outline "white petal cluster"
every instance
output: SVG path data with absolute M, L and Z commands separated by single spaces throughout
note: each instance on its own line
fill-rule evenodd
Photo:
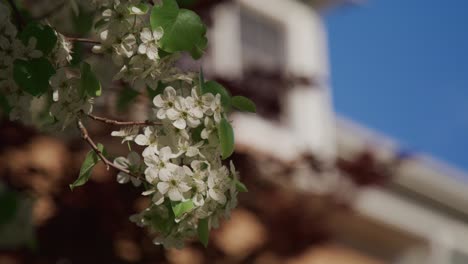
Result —
M 92 105 L 93 99 L 80 93 L 80 87 L 79 79 L 68 73 L 69 69 L 65 68 L 59 68 L 53 76 L 49 80 L 50 85 L 53 89 L 52 102 L 50 109 L 50 114 L 54 117 L 55 121 L 53 127 L 55 127 L 62 130 L 73 122 L 75 122 L 77 117 L 83 112 L 88 113 L 92 112 Z
M 26 46 L 22 41 L 18 39 L 16 26 L 11 22 L 12 18 L 9 8 L 0 2 L 0 94 L 4 95 L 11 109 L 10 114 L 10 120 L 20 120 L 25 123 L 30 123 L 32 119 L 32 115 L 30 107 L 34 97 L 20 88 L 15 81 L 13 75 L 14 64 L 15 60 L 30 60 L 44 57 L 43 53 L 36 49 L 37 40 L 33 37 L 29 39 Z M 71 54 L 72 44 L 67 41 L 63 35 L 56 32 L 57 38 L 57 42 L 51 53 L 46 57 L 56 69 L 56 74 L 49 79 L 49 81 L 54 93 L 46 93 L 39 98 L 50 101 L 50 115 L 54 120 L 53 124 L 50 128 L 58 128 L 62 129 L 75 120 L 77 116 L 81 111 L 90 112 L 92 108 L 92 99 L 79 94 L 78 81 L 77 74 L 67 74 L 67 67 L 72 59 Z
M 16 27 L 11 21 L 11 13 L 8 7 L 2 2 L 0 5 L 0 94 L 4 95 L 9 104 L 12 108 L 10 112 L 10 119 L 15 120 L 23 119 L 23 122 L 28 123 L 31 121 L 31 115 L 29 109 L 33 96 L 30 95 L 21 90 L 13 79 L 13 62 L 18 59 L 27 60 L 42 57 L 43 53 L 35 49 L 37 41 L 35 38 L 30 38 L 27 46 L 16 37 L 18 32 Z
M 146 187 L 143 195 L 151 195 L 153 202 L 151 206 L 131 219 L 139 225 L 152 227 L 159 234 L 153 242 L 169 247 L 179 247 L 183 245 L 183 241 L 196 235 L 197 227 L 200 220 L 208 218 L 210 223 L 215 226 L 220 216 L 228 216 L 230 211 L 237 204 L 236 173 L 231 162 L 231 170 L 222 164 L 216 125 L 219 120 L 216 116 L 217 111 L 222 114 L 219 95 L 215 96 L 210 93 L 200 95 L 196 86 L 188 93 L 183 89 L 179 89 L 169 86 L 160 94 L 153 98 L 154 109 L 157 119 L 162 125 L 144 127 L 141 134 L 134 136 L 134 133 L 116 132 L 123 137 L 127 137 L 132 134 L 134 144 L 146 147 L 142 152 L 143 166 L 135 165 L 144 176 L 146 181 Z M 182 214 L 174 218 L 172 226 L 170 221 L 173 206 L 181 203 L 189 204 L 190 208 Z M 118 181 L 122 183 L 128 183 L 128 179 L 119 174 Z M 118 164 L 130 159 L 130 155 L 126 160 L 122 157 L 115 159 Z M 162 218 L 168 221 L 164 227 Z M 181 94 L 191 94 L 185 97 Z
M 159 81 L 168 82 L 176 80 L 180 80 L 188 82 L 193 80 L 185 74 L 181 74 L 173 65 L 178 55 L 172 55 L 160 56 L 160 41 L 164 34 L 163 29 L 159 27 L 155 30 L 148 28 L 149 22 L 149 13 L 139 8 L 140 5 L 149 5 L 147 1 L 135 0 L 115 0 L 113 1 L 107 1 L 99 4 L 104 7 L 99 20 L 99 30 L 98 34 L 101 44 L 93 46 L 93 52 L 100 54 L 105 54 L 110 56 L 115 64 L 120 67 L 119 72 L 114 76 L 114 80 L 121 80 L 131 85 L 138 90 L 148 87 L 155 89 Z

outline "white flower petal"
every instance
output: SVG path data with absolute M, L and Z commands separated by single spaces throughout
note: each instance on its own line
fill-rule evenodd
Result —
M 185 129 L 187 125 L 186 121 L 184 119 L 180 118 L 175 121 L 173 123 L 174 126 L 179 129 Z
M 129 182 L 130 181 L 130 177 L 129 175 L 122 172 L 121 172 L 117 174 L 117 182 L 121 184 L 125 184 Z
M 141 146 L 146 146 L 150 144 L 149 140 L 148 139 L 145 135 L 138 135 L 135 139 L 135 143 Z
M 158 191 L 162 194 L 164 194 L 168 192 L 170 185 L 166 182 L 161 182 L 157 184 Z
M 183 200 L 183 197 L 180 191 L 176 188 L 170 188 L 168 192 L 168 197 L 169 195 L 170 200 L 175 201 L 179 201 Z

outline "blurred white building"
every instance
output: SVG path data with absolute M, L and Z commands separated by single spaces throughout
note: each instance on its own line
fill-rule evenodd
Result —
M 400 156 L 399 146 L 382 136 L 342 118 L 336 116 L 332 107 L 326 30 L 318 10 L 341 1 L 252 0 L 234 0 L 221 3 L 212 9 L 213 25 L 209 32 L 211 42 L 208 58 L 203 65 L 209 74 L 231 80 L 243 79 L 246 73 L 252 68 L 281 73 L 285 76 L 309 78 L 314 81 L 293 83 L 290 87 L 285 87 L 279 98 L 281 109 L 277 119 L 264 118 L 256 115 L 237 114 L 233 116 L 238 151 L 271 156 L 290 164 L 300 159 L 304 153 L 311 153 L 326 166 L 332 167 L 336 159 L 352 160 L 355 155 L 367 150 L 373 153 L 379 162 L 390 163 Z M 358 213 L 352 216 L 343 216 L 336 235 L 341 242 L 366 254 L 375 256 L 389 263 L 408 264 L 412 263 L 455 264 L 468 263 L 468 185 L 461 180 L 464 174 L 431 158 L 416 156 L 405 160 L 395 167 L 391 181 L 386 187 L 369 187 L 357 189 L 352 196 L 353 207 Z M 312 172 L 299 170 L 291 176 L 298 190 L 312 191 L 320 193 L 337 190 L 342 182 L 333 170 L 325 175 L 316 175 Z

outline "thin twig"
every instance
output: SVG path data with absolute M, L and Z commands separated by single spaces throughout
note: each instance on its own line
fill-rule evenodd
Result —
M 7 0 L 7 1 L 11 7 L 15 15 L 15 18 L 17 22 L 17 26 L 21 29 L 24 25 L 24 20 L 18 8 L 14 2 L 14 0 Z
M 102 162 L 106 165 L 107 171 L 111 167 L 119 171 L 129 175 L 132 177 L 142 180 L 144 180 L 141 176 L 133 174 L 130 170 L 127 169 L 115 164 L 107 159 L 104 155 L 98 148 L 94 141 L 90 138 L 89 134 L 86 128 L 83 124 L 80 118 L 77 122 L 78 127 L 81 132 L 82 137 L 88 144 L 92 149 L 98 156 Z
M 88 117 L 96 121 L 97 121 L 117 126 L 144 126 L 159 125 L 163 124 L 161 122 L 151 121 L 148 120 L 144 121 L 120 121 L 102 117 L 96 116 L 92 114 L 87 114 Z
M 34 18 L 34 20 L 40 20 L 48 18 L 58 12 L 65 6 L 66 2 L 67 1 L 64 1 L 59 4 L 58 4 L 54 7 L 45 13 L 41 15 Z
M 95 40 L 84 38 L 70 37 L 66 37 L 67 39 L 68 40 L 72 42 L 78 42 L 94 44 L 101 44 L 100 42 Z

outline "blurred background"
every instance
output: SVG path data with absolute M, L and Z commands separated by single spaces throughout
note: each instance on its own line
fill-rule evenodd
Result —
M 149 203 L 134 187 L 116 184 L 114 172 L 98 164 L 88 185 L 71 191 L 67 186 L 75 180 L 88 149 L 74 129 L 55 136 L 19 124 L 3 121 L 0 126 L 0 264 L 38 263 L 166 263 L 347 264 L 468 264 L 468 175 L 464 170 L 468 170 L 468 113 L 467 109 L 468 61 L 467 2 L 462 0 L 443 1 L 319 0 L 185 0 L 178 3 L 196 10 L 209 26 L 209 47 L 201 62 L 184 57 L 177 63 L 186 70 L 197 70 L 202 65 L 207 77 L 222 83 L 234 94 L 248 96 L 257 104 L 258 115 L 235 113 L 231 116 L 236 134 L 236 152 L 234 160 L 250 192 L 240 194 L 240 206 L 220 228 L 212 233 L 208 250 L 195 242 L 180 250 L 166 250 L 152 244 L 147 232 L 128 221 L 128 216 L 143 209 Z M 90 46 L 84 44 L 74 46 L 74 61 L 90 60 L 98 71 L 107 95 L 97 102 L 95 113 L 109 117 L 144 119 L 149 107 L 148 96 L 110 80 L 116 71 L 109 60 L 90 56 Z M 43 0 L 17 2 L 32 17 L 45 17 L 62 32 L 70 36 L 96 38 L 90 33 L 94 11 L 87 1 L 68 1 Z M 96 142 L 102 142 L 114 156 L 125 155 L 126 149 L 117 139 L 109 137 L 112 127 L 90 122 L 89 129 Z M 129 93 L 134 95 L 130 102 L 120 99 Z

